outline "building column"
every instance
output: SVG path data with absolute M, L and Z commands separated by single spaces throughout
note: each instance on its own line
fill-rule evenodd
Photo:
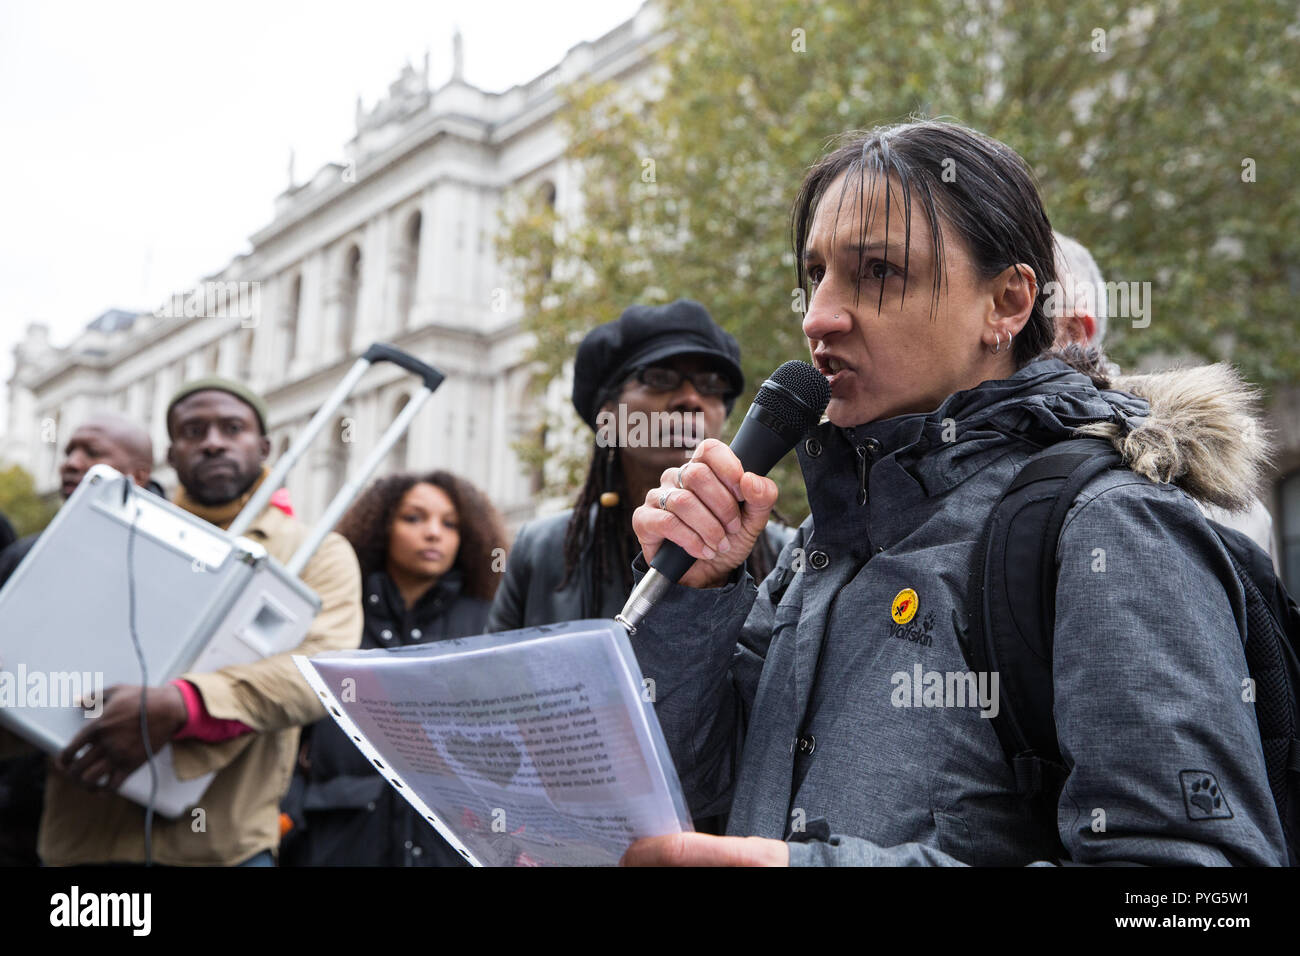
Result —
M 413 299 L 412 319 L 415 324 L 423 324 L 431 318 L 434 312 L 438 286 L 448 272 L 451 265 L 449 254 L 453 237 L 447 233 L 452 226 L 443 211 L 445 194 L 448 187 L 444 183 L 435 182 L 426 189 L 421 198 L 422 221 L 419 254 L 420 267 Z
M 389 319 L 385 305 L 387 292 L 390 251 L 389 239 L 391 212 L 386 212 L 365 222 L 359 246 L 362 252 L 361 269 L 361 285 L 358 291 L 356 320 L 350 345 L 346 352 L 349 359 L 358 355 L 372 342 L 385 337 Z
M 324 364 L 330 351 L 328 345 L 333 330 L 332 313 L 337 291 L 328 287 L 334 280 L 326 249 L 317 249 L 302 262 L 302 285 L 297 342 L 297 356 L 291 368 L 291 377 L 296 378 Z

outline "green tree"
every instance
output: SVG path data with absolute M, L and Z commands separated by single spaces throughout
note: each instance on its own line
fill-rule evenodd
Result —
M 57 506 L 49 503 L 37 494 L 32 476 L 20 466 L 14 465 L 0 470 L 0 513 L 9 519 L 20 536 L 36 533 L 44 529 L 56 512 Z
M 790 208 L 803 172 L 840 132 L 919 116 L 952 118 L 1009 143 L 1034 166 L 1053 225 L 1091 248 L 1108 280 L 1151 282 L 1150 320 L 1113 318 L 1107 348 L 1121 365 L 1177 354 L 1234 361 L 1261 386 L 1300 381 L 1293 299 L 1300 287 L 1300 159 L 1300 97 L 1292 67 L 1300 58 L 1300 10 L 1292 0 L 1155 0 L 1135 6 L 1100 0 L 1041 1 L 920 0 L 888 6 L 851 0 L 724 0 L 710 4 L 663 0 L 667 41 L 656 54 L 660 90 L 642 99 L 618 83 L 569 89 L 563 115 L 582 213 L 561 219 L 541 195 L 520 194 L 507 207 L 500 247 L 512 264 L 543 379 L 559 373 L 581 334 L 634 302 L 659 303 L 681 296 L 697 297 L 741 341 L 750 395 L 765 374 L 785 359 L 805 357 L 790 241 Z M 783 509 L 796 516 L 804 506 L 796 469 L 788 459 L 780 475 Z

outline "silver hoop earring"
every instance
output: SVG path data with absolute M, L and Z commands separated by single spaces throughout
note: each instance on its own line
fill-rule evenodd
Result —
M 996 347 L 990 350 L 992 354 L 999 354 L 1001 350 L 1001 333 L 996 331 L 995 330 L 996 343 Z

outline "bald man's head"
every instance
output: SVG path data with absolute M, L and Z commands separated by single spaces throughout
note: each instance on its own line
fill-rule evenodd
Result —
M 65 448 L 65 457 L 60 467 L 61 493 L 65 499 L 71 495 L 91 466 L 101 463 L 107 464 L 124 475 L 129 475 L 138 486 L 145 486 L 149 480 L 153 463 L 152 443 L 147 431 L 135 422 L 115 414 L 101 413 L 91 417 L 74 430 Z
M 1062 309 L 1056 317 L 1056 347 L 1062 347 L 1073 342 L 1085 347 L 1092 346 L 1101 347 L 1107 324 L 1107 309 L 1106 286 L 1096 261 L 1086 247 L 1073 238 L 1057 232 L 1053 234 L 1056 244 L 1055 264 L 1057 281 L 1062 289 Z

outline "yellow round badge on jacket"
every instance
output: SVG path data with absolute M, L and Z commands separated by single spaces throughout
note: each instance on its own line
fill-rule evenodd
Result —
M 901 625 L 909 623 L 917 612 L 919 601 L 916 591 L 910 588 L 905 588 L 899 592 L 893 600 L 891 607 L 891 616 L 894 622 Z

